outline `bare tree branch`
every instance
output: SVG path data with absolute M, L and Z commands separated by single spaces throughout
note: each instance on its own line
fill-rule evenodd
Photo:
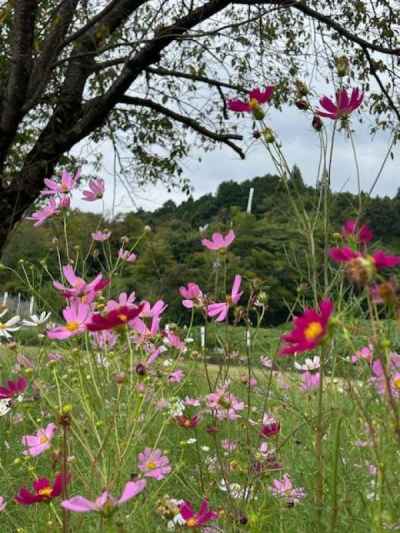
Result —
M 231 147 L 234 151 L 238 153 L 241 159 L 245 159 L 245 155 L 241 148 L 232 142 L 232 139 L 242 140 L 244 136 L 237 134 L 229 134 L 217 133 L 210 130 L 201 125 L 199 122 L 191 118 L 176 112 L 158 103 L 151 100 L 137 97 L 127 96 L 123 95 L 118 101 L 121 103 L 149 108 L 189 127 L 202 135 L 215 141 L 224 143 Z

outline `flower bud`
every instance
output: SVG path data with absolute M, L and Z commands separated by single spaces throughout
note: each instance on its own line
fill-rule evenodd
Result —
M 262 132 L 263 137 L 266 142 L 266 143 L 271 144 L 269 143 L 274 143 L 275 141 L 274 133 L 273 133 L 272 129 L 268 128 L 265 128 Z
M 349 69 L 350 65 L 347 56 L 340 56 L 335 58 L 335 64 L 337 73 L 339 77 L 343 77 L 349 74 Z
M 322 128 L 323 124 L 321 119 L 318 115 L 314 115 L 312 123 L 312 126 L 316 131 L 320 131 Z
M 296 80 L 295 82 L 297 93 L 300 98 L 302 98 L 308 95 L 309 93 L 308 87 L 307 86 L 304 82 L 300 80 Z
M 309 109 L 309 105 L 307 101 L 303 99 L 299 100 L 298 99 L 295 103 L 296 107 L 301 110 L 305 110 Z

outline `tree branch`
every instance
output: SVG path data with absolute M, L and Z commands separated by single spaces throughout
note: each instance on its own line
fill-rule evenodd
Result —
M 149 99 L 148 99 L 123 95 L 118 101 L 121 103 L 149 108 L 189 127 L 195 131 L 215 141 L 224 143 L 231 147 L 242 159 L 245 159 L 245 155 L 241 149 L 241 148 L 234 144 L 231 139 L 242 140 L 244 136 L 237 134 L 225 134 L 217 133 L 206 128 L 197 121 L 191 118 L 176 112 L 160 104 Z

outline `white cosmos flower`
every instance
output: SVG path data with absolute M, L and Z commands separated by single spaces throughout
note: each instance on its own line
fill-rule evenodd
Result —
M 320 368 L 320 358 L 319 356 L 315 356 L 311 359 L 306 357 L 304 364 L 302 365 L 296 362 L 294 364 L 295 368 L 300 371 L 311 371 L 316 370 Z
M 51 315 L 50 311 L 47 314 L 44 310 L 39 316 L 35 314 L 30 315 L 30 320 L 24 320 L 22 321 L 22 325 L 30 327 L 36 327 L 41 325 L 47 322 Z
M 15 315 L 15 316 L 11 318 L 6 322 L 4 322 L 0 321 L 0 337 L 4 336 L 7 340 L 13 336 L 9 332 L 14 332 L 20 329 L 20 326 L 16 326 L 16 324 L 20 321 L 20 317 L 19 315 Z M 0 313 L 0 320 L 8 311 L 8 309 L 7 309 Z
M 5 415 L 11 410 L 12 402 L 10 398 L 3 398 L 5 399 L 0 399 L 0 416 L 4 416 Z

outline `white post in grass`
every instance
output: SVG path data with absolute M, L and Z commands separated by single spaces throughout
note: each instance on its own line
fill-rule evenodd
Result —
M 254 187 L 251 187 L 249 193 L 248 201 L 247 206 L 247 211 L 246 209 L 247 214 L 251 214 L 252 209 L 252 205 L 254 193 Z
M 247 329 L 246 332 L 246 345 L 249 350 L 250 350 L 251 346 L 251 333 L 250 329 Z
M 206 327 L 202 326 L 200 328 L 200 332 L 201 348 L 203 352 L 205 349 L 205 328 Z

